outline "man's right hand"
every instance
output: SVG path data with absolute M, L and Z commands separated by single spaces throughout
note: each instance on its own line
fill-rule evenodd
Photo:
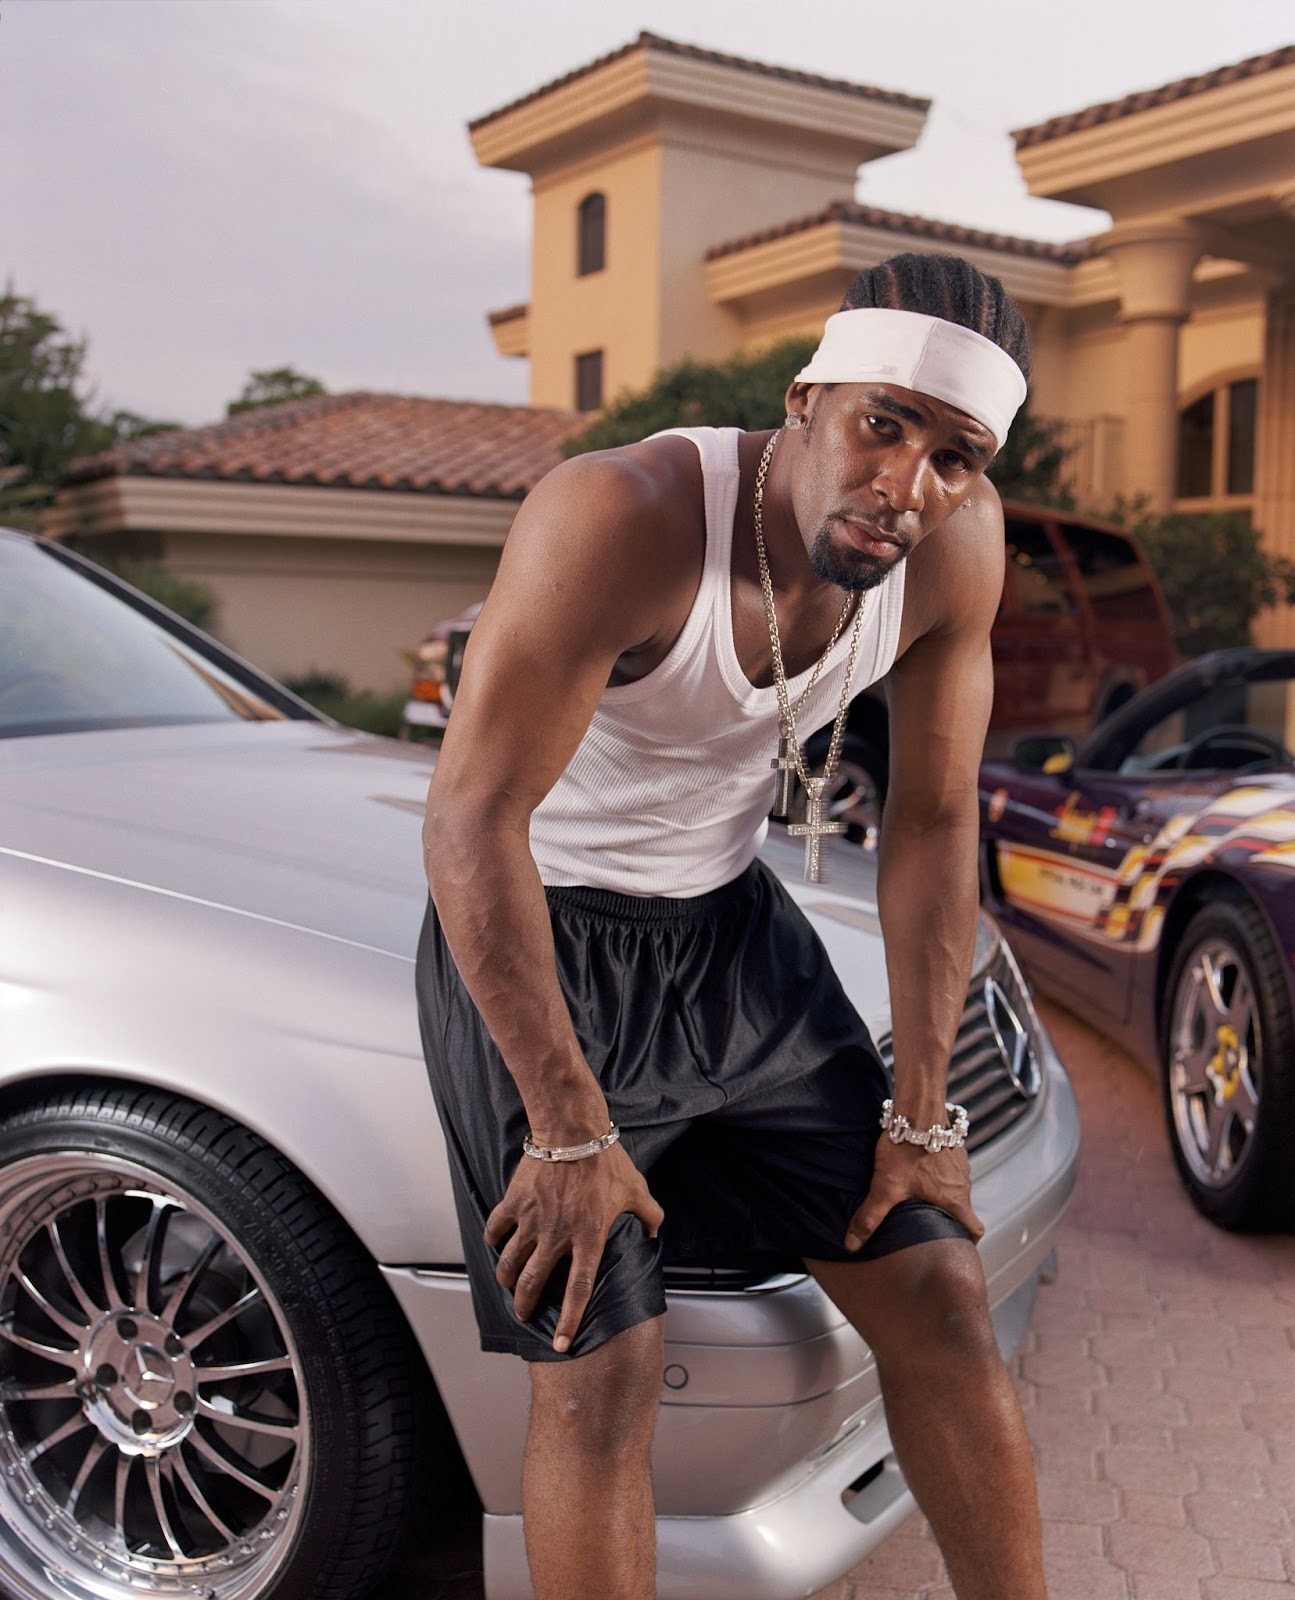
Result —
M 656 1237 L 665 1214 L 620 1143 L 596 1156 L 570 1163 L 546 1163 L 522 1156 L 502 1202 L 489 1214 L 483 1236 L 487 1243 L 500 1251 L 495 1278 L 501 1285 L 514 1291 L 514 1308 L 521 1319 L 530 1320 L 549 1277 L 563 1258 L 570 1256 L 570 1272 L 552 1347 L 564 1354 L 574 1340 L 590 1298 L 608 1235 L 619 1215 L 627 1212 L 639 1218 L 651 1239 Z

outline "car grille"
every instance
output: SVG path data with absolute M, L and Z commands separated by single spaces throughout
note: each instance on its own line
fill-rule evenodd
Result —
M 1041 1071 L 1029 1029 L 1030 1008 L 1011 963 L 1001 949 L 971 983 L 951 1059 L 947 1095 L 949 1101 L 966 1107 L 971 1124 L 967 1147 L 970 1152 L 987 1145 L 1018 1121 L 1032 1106 L 1041 1080 Z M 893 1069 L 892 1038 L 888 1034 L 877 1043 L 888 1073 Z
M 1032 1009 L 1012 964 L 1001 947 L 971 982 L 950 1065 L 948 1099 L 967 1108 L 971 1124 L 967 1147 L 970 1152 L 990 1144 L 1023 1117 L 1034 1102 L 1043 1078 L 1031 1031 Z M 804 1271 L 798 1259 L 770 1260 L 666 1266 L 665 1287 L 672 1291 L 684 1290 L 737 1293 L 768 1287 L 777 1274 Z M 892 1037 L 885 1034 L 877 1044 L 888 1074 L 893 1072 Z

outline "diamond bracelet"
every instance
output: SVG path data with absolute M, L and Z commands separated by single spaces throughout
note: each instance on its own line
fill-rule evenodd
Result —
M 523 1154 L 535 1160 L 551 1163 L 579 1161 L 598 1154 L 608 1149 L 620 1140 L 620 1131 L 613 1122 L 606 1133 L 583 1144 L 564 1147 L 546 1147 L 535 1144 L 528 1132 L 523 1141 Z
M 929 1154 L 964 1146 L 969 1130 L 969 1117 L 965 1107 L 946 1102 L 946 1113 L 950 1119 L 949 1125 L 934 1125 L 924 1130 L 915 1129 L 907 1117 L 895 1111 L 893 1100 L 885 1100 L 882 1109 L 881 1126 L 894 1144 L 907 1143 L 922 1147 Z

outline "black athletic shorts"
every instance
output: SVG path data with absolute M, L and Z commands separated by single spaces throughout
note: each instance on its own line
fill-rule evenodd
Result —
M 869 1189 L 887 1073 L 865 1026 L 846 997 L 817 936 L 776 878 L 758 861 L 732 883 L 691 899 L 633 897 L 584 887 L 547 890 L 561 982 L 586 1059 L 597 1077 L 626 1147 L 666 1215 L 658 1240 L 649 1239 L 637 1218 L 622 1214 L 609 1237 L 592 1298 L 568 1356 L 585 1355 L 608 1338 L 665 1311 L 662 1265 L 705 1262 L 783 1265 L 806 1257 L 839 1261 L 876 1257 L 929 1239 L 970 1236 L 943 1210 L 912 1200 L 896 1208 L 857 1253 L 843 1246 L 847 1224 Z M 555 1273 L 532 1320 L 523 1322 L 494 1276 L 498 1253 L 481 1238 L 487 1216 L 502 1198 L 519 1158 L 528 1123 L 519 1093 L 456 970 L 430 902 L 416 962 L 419 1013 L 431 1083 L 446 1136 L 463 1243 L 483 1350 L 515 1352 L 530 1360 L 565 1360 L 551 1349 L 566 1272 Z

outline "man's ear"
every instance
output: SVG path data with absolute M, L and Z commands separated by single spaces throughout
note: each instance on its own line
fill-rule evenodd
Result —
M 788 387 L 785 394 L 785 408 L 788 416 L 798 415 L 807 423 L 812 409 L 814 389 L 818 386 L 800 382 L 793 382 Z

